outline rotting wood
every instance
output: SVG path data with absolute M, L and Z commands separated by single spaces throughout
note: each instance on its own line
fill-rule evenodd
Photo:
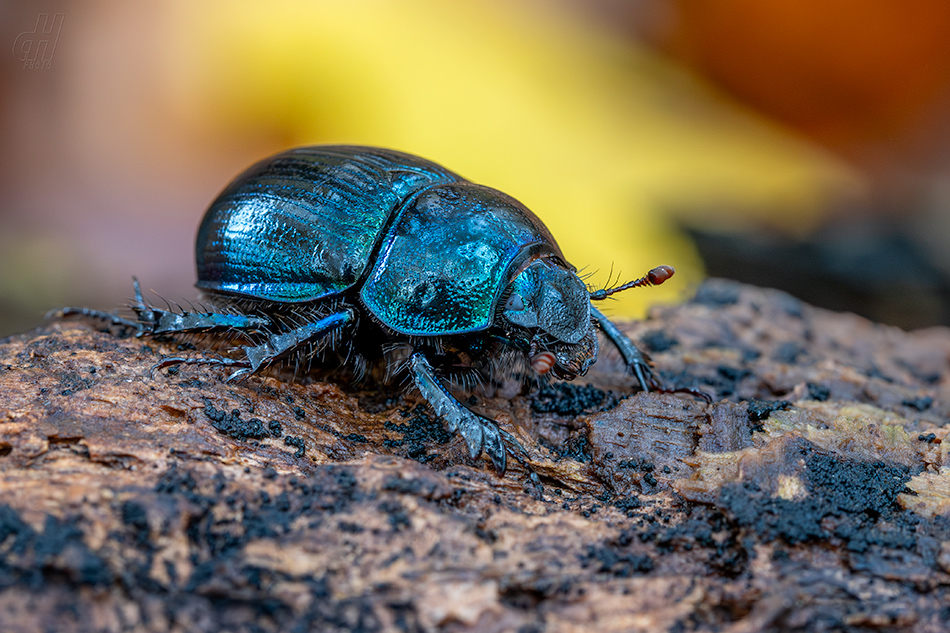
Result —
M 460 438 L 450 438 L 419 399 L 400 390 L 254 377 L 240 384 L 224 383 L 224 370 L 197 366 L 151 372 L 161 354 L 182 354 L 175 343 L 120 337 L 83 321 L 58 321 L 0 342 L 0 619 L 4 631 L 565 630 L 945 630 L 950 612 L 950 499 L 946 473 L 950 400 L 950 331 L 940 328 L 910 333 L 810 307 L 781 293 L 713 279 L 684 305 L 656 309 L 628 331 L 651 351 L 660 374 L 670 383 L 714 393 L 712 405 L 685 394 L 634 394 L 616 359 L 604 358 L 586 380 L 522 395 L 476 395 L 475 406 L 520 439 L 545 489 L 539 500 L 518 463 L 501 479 L 483 462 L 471 462 Z

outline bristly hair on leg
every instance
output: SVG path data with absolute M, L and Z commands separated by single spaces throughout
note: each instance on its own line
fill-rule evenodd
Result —
M 344 362 L 351 368 L 352 374 L 352 379 L 354 383 L 358 384 L 362 382 L 366 379 L 368 370 L 368 361 L 360 354 L 353 351 L 352 347 L 348 347 L 347 356 Z
M 399 377 L 399 381 L 398 386 L 404 394 L 411 392 L 415 386 L 415 382 L 412 376 L 410 355 L 407 355 L 404 359 L 393 361 L 392 365 L 387 367 L 387 382 L 391 381 L 393 377 Z M 393 371 L 390 373 L 390 368 Z
M 410 374 L 410 359 L 412 346 L 404 343 L 394 343 L 383 346 L 383 350 L 384 373 L 383 382 L 389 383 L 397 376 L 402 376 L 404 381 Z
M 502 347 L 497 354 L 492 355 L 489 360 L 488 371 L 492 379 L 504 382 L 515 378 L 524 383 L 525 378 L 536 372 L 529 371 L 530 365 L 525 355 L 522 351 L 506 347 Z
M 457 367 L 448 372 L 443 372 L 443 376 L 445 380 L 455 387 L 462 390 L 469 391 L 478 386 L 484 385 L 486 381 L 484 376 L 475 367 Z

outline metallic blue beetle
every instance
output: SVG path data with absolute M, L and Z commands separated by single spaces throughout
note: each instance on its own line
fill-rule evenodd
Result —
M 613 289 L 590 292 L 565 259 L 549 231 L 531 211 L 502 192 L 470 182 L 432 162 L 400 152 L 368 147 L 317 146 L 292 149 L 261 161 L 236 178 L 211 205 L 201 223 L 196 241 L 197 285 L 214 309 L 205 313 L 157 309 L 144 301 L 136 281 L 135 321 L 83 309 L 67 310 L 131 325 L 144 335 L 217 331 L 240 332 L 250 344 L 237 348 L 236 358 L 166 358 L 160 367 L 179 363 L 227 365 L 236 368 L 231 378 L 252 374 L 288 357 L 311 356 L 324 365 L 338 357 L 360 372 L 370 363 L 386 361 L 386 367 L 407 366 L 415 385 L 452 431 L 462 433 L 473 460 L 484 450 L 500 473 L 506 468 L 506 445 L 518 444 L 491 421 L 462 406 L 441 380 L 461 371 L 486 377 L 519 369 L 569 380 L 585 373 L 598 356 L 597 324 L 622 355 L 645 391 L 660 387 L 643 353 L 590 303 L 631 286 L 659 284 L 673 274 L 672 267 L 655 268 L 648 276 Z

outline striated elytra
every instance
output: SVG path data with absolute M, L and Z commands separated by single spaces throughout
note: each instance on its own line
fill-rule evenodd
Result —
M 408 372 L 415 385 L 452 431 L 461 433 L 473 458 L 485 451 L 498 471 L 504 473 L 508 449 L 520 449 L 515 439 L 459 402 L 443 381 L 459 378 L 463 383 L 517 375 L 528 381 L 546 373 L 567 381 L 585 373 L 598 357 L 598 327 L 619 351 L 644 390 L 660 388 L 643 352 L 590 303 L 627 288 L 661 283 L 673 273 L 672 267 L 657 267 L 646 277 L 613 289 L 590 291 L 566 261 L 550 232 L 530 210 L 507 194 L 468 181 L 433 162 L 396 151 L 358 146 L 317 146 L 292 149 L 258 162 L 231 182 L 209 207 L 200 225 L 196 242 L 197 286 L 213 309 L 206 312 L 163 310 L 144 302 L 136 281 L 135 321 L 84 308 L 66 308 L 64 314 L 83 314 L 133 326 L 142 335 L 221 331 L 243 338 L 233 357 L 167 358 L 160 366 L 181 363 L 223 365 L 235 368 L 231 379 L 253 374 L 277 362 L 303 356 L 320 365 L 345 367 L 355 376 L 374 366 Z

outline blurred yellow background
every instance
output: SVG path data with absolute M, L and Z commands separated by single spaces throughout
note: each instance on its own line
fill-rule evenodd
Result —
M 918 132 L 927 107 L 938 108 L 946 85 L 946 60 L 932 60 L 933 69 L 887 111 L 885 125 L 840 127 L 849 111 L 820 109 L 821 90 L 805 91 L 781 79 L 802 77 L 777 67 L 774 75 L 746 54 L 757 43 L 813 47 L 808 38 L 740 38 L 760 25 L 780 30 L 792 23 L 783 3 L 729 1 L 717 13 L 683 1 L 595 2 L 381 0 L 133 3 L 103 0 L 85 3 L 41 2 L 2 7 L 0 69 L 0 335 L 38 324 L 45 310 L 68 303 L 111 309 L 129 297 L 132 273 L 169 300 L 194 299 L 193 234 L 207 204 L 230 179 L 255 160 L 293 145 L 352 142 L 390 147 L 430 158 L 476 182 L 499 188 L 522 201 L 547 223 L 573 265 L 592 273 L 591 285 L 631 279 L 662 263 L 675 266 L 678 274 L 662 288 L 624 292 L 607 310 L 615 316 L 639 316 L 648 303 L 683 299 L 703 277 L 705 268 L 682 226 L 741 231 L 749 227 L 794 239 L 806 237 L 832 217 L 871 207 L 882 182 L 910 183 L 918 193 L 943 159 L 893 141 Z M 64 15 L 48 64 L 30 68 L 21 45 L 41 14 Z M 845 24 L 848 11 L 865 12 L 863 1 L 806 2 L 815 11 L 831 5 Z M 789 101 L 791 115 L 774 106 L 790 88 L 801 99 Z M 818 69 L 836 44 L 814 50 Z M 910 164 L 922 179 L 888 178 L 906 173 Z M 948 16 L 931 6 L 930 24 Z M 897 64 L 914 67 L 912 54 Z

